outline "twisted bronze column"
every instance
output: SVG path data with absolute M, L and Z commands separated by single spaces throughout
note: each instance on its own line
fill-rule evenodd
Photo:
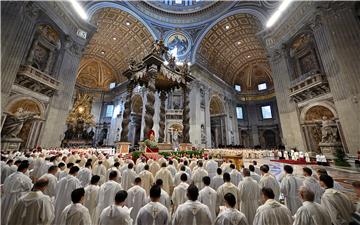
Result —
M 154 75 L 153 75 L 149 77 L 149 78 L 147 90 L 146 101 L 145 110 L 146 108 L 144 119 L 145 119 L 145 123 L 144 134 L 146 136 L 153 126 L 154 107 L 155 101 L 155 90 L 156 92 L 155 83 L 155 79 Z
M 190 143 L 190 135 L 189 137 L 190 123 L 189 125 L 190 118 L 189 111 L 190 113 L 189 100 L 189 91 L 188 87 L 184 85 L 183 88 L 183 143 Z
M 165 141 L 164 139 L 165 135 L 164 130 L 165 132 L 165 121 L 166 117 L 165 106 L 165 102 L 167 97 L 165 92 L 163 90 L 160 94 L 161 105 L 160 106 L 160 113 L 159 130 L 159 137 L 158 142 L 160 143 L 164 143 Z
M 131 101 L 133 89 L 134 87 L 134 83 L 130 82 L 127 87 L 127 93 L 126 100 L 124 106 L 123 118 L 122 123 L 121 139 L 119 140 L 122 142 L 128 142 L 129 125 L 131 110 Z

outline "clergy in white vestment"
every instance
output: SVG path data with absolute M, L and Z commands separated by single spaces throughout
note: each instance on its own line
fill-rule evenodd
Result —
M 163 188 L 166 192 L 170 194 L 172 193 L 173 183 L 173 178 L 170 172 L 166 167 L 166 163 L 162 163 L 161 168 L 156 174 L 155 176 L 155 180 L 160 179 L 164 180 L 163 181 Z
M 135 168 L 135 172 L 138 174 L 142 171 L 144 170 L 144 166 L 146 165 L 146 159 L 144 158 L 142 158 L 140 162 L 136 164 Z
M 188 187 L 187 192 L 187 194 L 188 200 L 184 203 L 178 206 L 177 210 L 175 212 L 173 217 L 173 221 L 172 225 L 211 225 L 212 223 L 212 217 L 210 211 L 208 207 L 197 200 L 199 195 L 199 191 L 197 187 L 193 184 L 192 184 Z
M 132 225 L 133 221 L 131 217 L 130 216 L 130 210 L 129 208 L 125 206 L 125 199 L 126 201 L 128 195 L 126 191 L 122 190 L 122 191 L 117 192 L 114 199 L 114 204 L 111 205 L 105 208 L 102 212 L 100 216 L 99 223 L 99 225 Z
M 125 191 L 126 190 L 127 190 L 133 186 L 135 178 L 137 177 L 137 175 L 133 168 L 133 163 L 129 163 L 128 166 L 128 168 L 124 170 L 122 174 L 121 185 Z
M 74 166 L 70 168 L 69 175 L 61 179 L 58 183 L 56 187 L 55 200 L 54 207 L 55 205 L 55 220 L 54 224 L 57 225 L 60 223 L 60 216 L 65 207 L 71 203 L 71 192 L 76 189 L 81 187 L 81 185 L 80 181 L 76 177 L 79 170 L 78 166 Z
M 153 175 L 155 177 L 157 172 L 160 170 L 160 164 L 159 166 L 158 162 L 154 161 L 150 163 L 149 166 L 149 170 Z
M 259 183 L 261 179 L 261 176 L 259 174 L 255 173 L 255 167 L 253 165 L 249 165 L 250 175 L 257 183 Z
M 100 216 L 102 210 L 111 205 L 114 203 L 114 198 L 115 194 L 121 190 L 122 190 L 122 186 L 118 183 L 116 181 L 118 176 L 116 171 L 112 171 L 109 175 L 109 180 L 100 186 L 99 192 L 98 193 L 98 197 L 96 210 L 97 216 Z
M 91 163 L 92 162 L 87 162 L 85 165 L 85 167 L 81 169 L 80 170 L 78 174 L 78 176 L 77 176 L 81 183 L 82 187 L 86 187 L 90 182 L 92 176 Z
M 20 162 L 17 172 L 13 173 L 5 179 L 2 189 L 3 192 L 1 202 L 1 224 L 6 224 L 12 208 L 20 197 L 22 197 L 26 192 L 30 191 L 33 185 L 31 180 L 25 173 L 27 172 L 29 165 L 27 161 Z
M 293 225 L 331 225 L 331 220 L 329 215 L 327 211 L 319 204 L 315 202 L 314 203 L 315 195 L 311 189 L 310 189 L 303 186 L 300 189 L 300 195 L 303 202 L 302 205 L 297 211 L 295 215 L 295 220 Z
M 332 177 L 324 174 L 320 176 L 320 183 L 323 188 L 325 188 L 325 191 L 321 199 L 321 204 L 326 210 L 329 214 L 333 225 L 342 225 L 349 224 L 351 220 L 351 214 L 356 210 L 353 204 L 345 194 L 333 188 L 334 184 Z
M 43 194 L 44 190 L 48 187 L 48 180 L 45 178 L 40 178 L 34 185 L 32 191 L 28 192 L 17 201 L 12 209 L 12 212 L 9 218 L 8 225 L 28 225 L 32 224 L 41 225 L 48 225 L 53 221 L 54 217 L 54 208 L 52 204 L 51 200 L 49 196 Z
M 264 203 L 264 204 L 260 206 L 259 207 L 256 212 L 253 223 L 255 225 L 292 225 L 293 221 L 293 218 L 289 209 L 274 199 L 275 195 L 272 189 L 270 188 L 265 187 L 261 189 L 262 193 L 261 195 Z
M 284 166 L 285 175 L 281 183 L 280 187 L 281 191 L 285 198 L 285 204 L 289 209 L 291 211 L 292 215 L 294 215 L 298 209 L 299 208 L 300 208 L 302 204 L 299 193 L 299 189 L 302 184 L 302 180 L 301 180 L 293 175 L 293 170 L 292 166 L 288 165 Z
M 103 165 L 103 161 L 99 160 L 101 161 L 96 162 L 98 163 L 93 169 L 93 175 L 97 175 L 100 176 L 100 180 L 99 184 L 101 185 L 102 184 L 106 181 L 106 174 L 107 170 L 105 165 Z
M 230 193 L 231 193 L 235 196 L 237 204 L 235 208 L 239 209 L 239 195 L 240 195 L 238 187 L 231 183 L 231 178 L 229 173 L 224 173 L 223 176 L 224 184 L 220 186 L 217 190 L 217 201 L 216 208 L 217 212 L 219 211 L 220 207 L 220 206 L 224 206 L 225 202 L 224 203 L 224 198 L 225 194 Z
M 115 180 L 119 183 L 121 183 L 121 173 L 119 169 L 120 165 L 120 163 L 119 162 L 115 162 L 112 167 L 107 170 L 106 182 L 107 180 L 108 182 L 110 172 L 112 171 L 116 171 L 118 175 L 117 180 Z
M 205 169 L 207 170 L 208 174 L 208 176 L 212 179 L 215 175 L 216 177 L 217 172 L 218 164 L 213 158 L 212 160 L 212 156 L 209 156 L 209 160 L 206 164 Z
M 149 195 L 149 191 L 151 187 L 154 183 L 154 179 L 153 175 L 149 170 L 149 165 L 146 164 L 144 167 L 144 170 L 139 173 L 138 175 L 141 179 L 142 180 L 141 185 L 145 190 L 147 194 L 148 195 Z
M 272 189 L 275 195 L 275 200 L 278 201 L 280 196 L 280 186 L 276 178 L 269 173 L 269 166 L 267 165 L 262 165 L 260 168 L 262 176 L 259 183 L 260 188 L 266 187 Z
M 215 225 L 247 225 L 251 223 L 248 223 L 247 219 L 244 214 L 235 208 L 236 204 L 236 199 L 234 195 L 230 193 L 227 193 L 224 197 L 225 203 L 225 207 L 219 214 L 215 221 Z
M 185 170 L 186 170 L 186 168 L 183 164 L 180 168 L 180 171 L 177 172 L 174 177 L 174 186 L 175 186 L 179 185 L 181 181 L 180 178 L 182 174 L 186 174 L 187 176 L 187 182 L 188 184 L 192 183 L 189 181 L 191 181 L 190 176 Z
M 255 169 L 255 173 L 258 173 L 256 174 L 261 175 L 262 174 L 260 169 L 261 168 L 257 167 L 257 161 L 254 160 L 253 163 L 253 165 Z
M 56 166 L 50 166 L 47 173 L 41 176 L 39 179 L 46 179 L 48 180 L 48 184 L 46 189 L 42 192 L 46 195 L 47 195 L 52 198 L 53 197 L 55 197 L 55 192 L 57 184 L 58 181 L 56 176 L 58 169 L 58 167 Z
M 189 188 L 189 184 L 186 183 L 187 179 L 187 175 L 185 173 L 181 175 L 180 180 L 181 178 L 181 183 L 174 188 L 174 190 L 172 194 L 173 212 L 175 212 L 177 208 L 180 204 L 183 204 L 187 199 L 187 195 L 186 197 L 188 186 Z
M 222 174 L 222 170 L 221 168 L 217 168 L 217 175 L 216 175 L 212 178 L 210 186 L 215 190 L 217 190 L 220 186 L 224 184 L 223 176 Z
M 156 185 L 160 186 L 161 190 L 161 194 L 159 202 L 165 206 L 169 211 L 170 213 L 171 207 L 171 200 L 169 194 L 162 188 L 163 184 L 163 181 L 160 179 L 159 179 L 155 181 Z
M 61 162 L 58 165 L 59 170 L 58 171 L 56 175 L 58 181 L 69 174 L 67 172 L 66 170 L 66 166 L 65 163 Z
M 175 175 L 176 175 L 177 171 L 174 165 L 172 160 L 169 160 L 169 164 L 168 164 L 167 168 L 170 172 L 173 178 Z
M 212 216 L 212 220 L 215 220 L 216 216 L 216 208 L 217 192 L 209 186 L 211 181 L 211 178 L 208 176 L 204 176 L 206 177 L 203 177 L 204 188 L 199 192 L 199 201 L 204 204 L 208 206 L 209 209 Z
M 141 186 L 141 178 L 137 177 L 134 182 L 134 186 L 127 190 L 128 196 L 126 200 L 126 206 L 130 208 L 132 208 L 131 213 L 130 215 L 134 222 L 141 207 L 142 208 L 147 202 L 146 196 L 146 192 Z
M 91 218 L 88 210 L 83 204 L 85 192 L 84 188 L 80 188 L 73 190 L 71 193 L 71 199 L 72 203 L 65 207 L 65 208 L 62 212 L 60 217 L 60 221 L 59 225 L 87 225 L 92 224 Z
M 304 167 L 303 170 L 303 174 L 305 178 L 304 177 L 303 186 L 304 186 L 309 189 L 315 194 L 315 198 L 314 202 L 319 203 L 319 205 L 321 201 L 320 200 L 322 195 L 324 191 L 325 190 L 321 188 L 319 181 L 312 176 L 312 171 L 310 168 L 306 167 Z
M 161 193 L 162 191 L 160 186 L 159 185 L 155 185 L 151 187 L 150 192 L 150 202 L 140 209 L 136 220 L 135 225 L 166 225 L 170 224 L 170 217 L 168 209 L 162 204 L 160 203 Z
M 192 178 L 194 182 L 194 183 L 199 189 L 200 191 L 204 186 L 203 180 L 202 182 L 203 177 L 208 176 L 208 172 L 203 168 L 203 162 L 201 161 L 198 162 L 198 167 L 196 171 L 194 171 Z
M 317 172 L 317 178 L 315 175 L 314 177 L 318 179 L 319 179 L 320 176 L 324 174 L 325 175 L 329 175 L 326 170 L 327 169 L 322 168 L 318 168 L 316 172 Z M 333 188 L 336 190 L 343 192 L 345 191 L 344 187 L 342 185 L 335 181 L 333 181 Z
M 240 194 L 239 195 L 239 209 L 246 217 L 249 224 L 252 224 L 255 214 L 260 202 L 260 195 L 261 191 L 260 188 L 255 180 L 251 178 L 250 170 L 244 167 L 243 171 L 244 179 L 240 182 L 238 186 Z
M 84 188 L 85 192 L 84 205 L 89 211 L 90 216 L 91 214 L 91 219 L 94 225 L 95 224 L 96 224 L 98 220 L 98 215 L 96 212 L 97 201 L 98 197 L 98 193 L 100 188 L 98 185 L 100 178 L 101 177 L 97 175 L 93 175 L 91 179 L 90 184 Z
M 242 181 L 243 178 L 241 174 L 236 168 L 234 164 L 230 164 L 231 172 L 230 170 L 231 182 L 236 186 L 238 186 L 239 182 Z
M 8 159 L 10 160 L 7 160 L 6 164 L 1 167 L 1 184 L 3 184 L 6 178 L 7 177 L 13 173 L 14 172 L 11 168 L 11 165 L 12 167 L 14 161 L 12 159 Z

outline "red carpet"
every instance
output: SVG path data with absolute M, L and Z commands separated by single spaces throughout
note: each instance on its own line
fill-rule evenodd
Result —
M 270 160 L 270 161 L 283 163 L 290 164 L 305 164 L 312 165 L 316 165 L 316 162 L 315 161 L 311 161 L 311 163 L 308 163 L 304 160 L 287 160 L 283 159 L 285 160 Z

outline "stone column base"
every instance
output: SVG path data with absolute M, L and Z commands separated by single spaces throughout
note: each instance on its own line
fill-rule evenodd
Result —
M 319 143 L 319 148 L 320 146 L 321 151 L 326 158 L 332 160 L 336 158 L 335 155 L 337 149 L 341 149 L 339 150 L 344 151 L 341 143 Z
M 130 142 L 115 142 L 116 146 L 116 151 L 117 153 L 128 154 L 129 152 L 129 148 L 131 144 Z
M 17 151 L 20 149 L 20 146 L 23 141 L 21 138 L 2 138 L 1 141 L 1 150 L 4 151 L 8 151 L 12 152 Z

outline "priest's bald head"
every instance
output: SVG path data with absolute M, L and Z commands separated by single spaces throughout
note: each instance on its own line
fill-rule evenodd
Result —
M 37 180 L 34 185 L 33 187 L 33 191 L 42 191 L 42 192 L 48 187 L 49 181 L 47 178 L 42 178 L 38 180 Z

